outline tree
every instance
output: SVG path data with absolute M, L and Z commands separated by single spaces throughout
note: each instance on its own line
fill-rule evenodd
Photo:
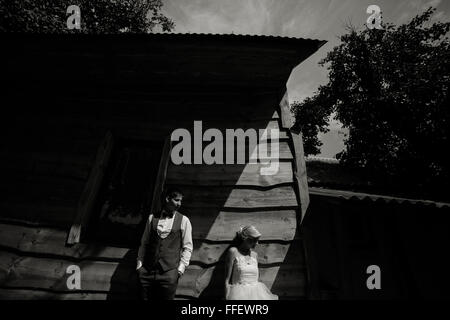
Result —
M 435 22 L 431 24 L 430 20 L 435 9 L 430 8 L 406 24 L 395 26 L 391 24 L 383 24 L 383 29 L 368 29 L 357 31 L 352 27 L 347 34 L 341 36 L 341 44 L 333 49 L 320 63 L 321 67 L 328 63 L 329 82 L 319 88 L 316 94 L 300 103 L 293 104 L 292 109 L 296 116 L 295 129 L 302 131 L 305 143 L 305 151 L 310 154 L 317 154 L 320 143 L 316 138 L 319 131 L 324 132 L 329 116 L 334 113 L 343 126 L 349 129 L 349 136 L 345 141 L 346 150 L 342 153 L 341 163 L 348 167 L 365 169 L 380 177 L 389 178 L 393 181 L 401 179 L 424 186 L 439 182 L 446 182 L 449 178 L 449 162 L 445 154 L 448 144 L 450 125 L 449 97 L 450 73 L 450 43 L 447 35 L 450 28 L 450 23 Z
M 145 33 L 152 32 L 155 27 L 159 27 L 164 31 L 171 31 L 174 27 L 174 22 L 160 11 L 163 5 L 162 0 L 97 0 L 93 1 L 85 0 L 10 0 L 3 0 L 0 8 L 2 19 L 0 23 L 0 32 L 63 33 L 75 33 L 73 32 L 101 34 L 128 32 L 133 33 Z M 69 16 L 66 9 L 71 5 L 76 5 L 80 8 L 81 16 L 81 30 L 68 29 L 66 23 Z

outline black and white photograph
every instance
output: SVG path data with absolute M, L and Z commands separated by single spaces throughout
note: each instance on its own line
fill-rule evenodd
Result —
M 229 315 L 276 316 L 270 306 L 289 301 L 450 300 L 450 162 L 446 152 L 450 146 L 450 0 L 350 1 L 346 0 L 0 0 L 1 125 L 0 134 L 0 300 L 131 300 L 154 306 L 174 299 L 177 320 L 186 315 L 215 319 Z

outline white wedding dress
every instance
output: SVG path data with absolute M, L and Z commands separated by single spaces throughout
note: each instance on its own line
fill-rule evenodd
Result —
M 226 298 L 228 300 L 278 300 L 278 296 L 271 293 L 271 292 L 264 283 L 258 281 L 259 276 L 258 263 L 255 257 L 251 256 L 245 256 L 239 253 L 238 252 L 233 264 L 232 279 L 229 291 Z

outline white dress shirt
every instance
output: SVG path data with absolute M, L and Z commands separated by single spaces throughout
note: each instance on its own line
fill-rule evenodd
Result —
M 190 221 L 187 217 L 183 215 L 181 223 L 182 247 L 179 266 L 178 267 L 178 271 L 182 274 L 184 273 L 185 269 L 189 264 L 191 256 L 193 250 L 192 231 L 192 227 Z M 170 233 L 173 225 L 175 214 L 181 214 L 176 211 L 171 217 L 161 214 L 161 218 L 154 218 L 157 219 L 157 231 L 159 236 L 163 239 L 167 237 Z M 153 214 L 150 214 L 148 221 L 145 228 L 144 235 L 149 234 L 151 227 L 153 218 Z M 142 261 L 138 260 L 137 263 L 137 270 L 142 266 Z

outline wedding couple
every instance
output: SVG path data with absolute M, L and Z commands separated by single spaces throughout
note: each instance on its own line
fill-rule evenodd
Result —
M 157 299 L 170 300 L 174 299 L 179 279 L 183 275 L 186 268 L 189 264 L 193 248 L 191 223 L 187 217 L 178 212 L 183 198 L 183 193 L 177 189 L 169 189 L 165 194 L 163 202 L 163 208 L 160 213 L 150 215 L 142 237 L 137 259 L 137 270 L 141 287 L 141 295 L 144 300 Z M 261 235 L 254 226 L 247 226 L 240 229 L 237 233 L 237 241 L 235 246 L 231 246 L 226 253 L 225 300 L 274 300 L 278 299 L 259 279 L 259 272 L 257 258 L 257 254 L 254 250 Z

